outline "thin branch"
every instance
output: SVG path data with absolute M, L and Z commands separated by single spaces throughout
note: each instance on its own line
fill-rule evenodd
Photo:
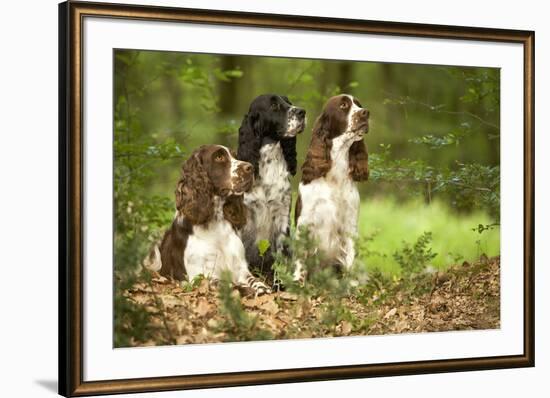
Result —
M 124 154 L 128 159 L 131 156 L 141 157 L 145 159 L 150 159 L 148 162 L 144 162 L 139 166 L 137 168 L 133 168 L 127 165 L 128 173 L 116 176 L 117 180 L 122 181 L 126 179 L 131 177 L 143 169 L 148 168 L 152 164 L 153 164 L 160 159 L 162 160 L 175 159 L 182 159 L 182 156 L 169 156 L 161 158 L 162 157 L 154 157 L 151 159 L 151 157 L 145 155 L 143 156 L 138 155 Z
M 141 91 L 147 90 L 149 86 L 157 80 L 162 76 L 165 74 L 162 72 L 160 72 L 152 78 L 147 81 L 148 82 L 143 83 L 142 87 L 138 88 L 134 88 L 127 91 L 127 94 L 133 94 L 138 92 Z
M 475 119 L 481 123 L 497 130 L 500 130 L 500 126 L 486 120 L 475 114 L 468 111 L 451 111 L 439 109 L 438 107 L 430 104 L 415 100 L 407 97 L 405 101 L 403 97 L 399 97 L 387 92 L 383 92 L 390 97 L 397 98 L 403 101 L 403 100 L 406 102 L 403 105 L 411 104 L 418 105 L 425 107 L 434 112 L 439 113 L 468 116 Z M 441 106 L 447 106 L 445 104 Z
M 303 75 L 307 72 L 313 68 L 314 64 L 315 63 L 311 63 L 308 67 L 302 70 L 301 72 L 294 80 L 289 86 L 286 91 L 288 93 L 292 92 L 293 90 L 299 82 Z
M 437 182 L 432 179 L 423 179 L 401 178 L 388 178 L 380 177 L 375 179 L 376 182 L 402 183 L 408 183 L 421 184 L 432 183 Z M 481 192 L 493 192 L 491 189 L 483 187 L 477 187 L 454 181 L 445 181 L 446 184 L 452 184 L 457 186 L 474 190 Z
M 460 115 L 464 115 L 469 116 L 477 120 L 481 123 L 497 130 L 500 130 L 500 126 L 499 126 L 484 119 L 473 113 L 466 111 L 452 111 L 440 110 L 436 110 L 436 112 L 450 114 Z M 425 105 L 428 106 L 430 105 Z

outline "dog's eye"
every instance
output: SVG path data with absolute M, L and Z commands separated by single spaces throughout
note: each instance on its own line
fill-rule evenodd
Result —
M 216 155 L 214 160 L 217 162 L 223 162 L 225 160 L 225 156 L 221 154 L 218 154 Z
M 343 109 L 344 110 L 348 108 L 348 104 L 345 102 L 344 102 L 340 104 L 340 109 Z
M 271 104 L 271 108 L 274 112 L 275 111 L 279 110 L 279 105 L 278 103 L 275 103 Z

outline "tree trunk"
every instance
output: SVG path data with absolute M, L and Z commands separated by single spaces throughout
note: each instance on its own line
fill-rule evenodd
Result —
M 353 62 L 340 62 L 338 65 L 338 85 L 341 93 L 349 93 L 350 89 L 349 85 L 353 78 Z
M 219 101 L 220 113 L 222 117 L 226 118 L 236 116 L 238 104 L 237 98 L 240 98 L 239 86 L 239 79 L 233 79 L 233 78 L 228 81 L 220 81 L 218 86 L 219 94 Z M 238 56 L 229 55 L 222 57 L 221 67 L 222 71 L 236 69 L 240 61 Z

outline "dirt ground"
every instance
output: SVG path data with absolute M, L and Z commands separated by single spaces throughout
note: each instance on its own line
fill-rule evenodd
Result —
M 410 291 L 402 290 L 399 281 L 388 287 L 383 285 L 365 295 L 351 295 L 342 299 L 336 311 L 345 312 L 341 318 L 336 317 L 333 324 L 327 324 L 327 299 L 322 297 L 307 297 L 282 291 L 259 297 L 241 297 L 238 291 L 234 290 L 231 295 L 239 308 L 237 312 L 239 319 L 231 319 L 220 301 L 218 287 L 205 279 L 193 289 L 154 273 L 151 282 L 139 282 L 125 292 L 128 299 L 143 306 L 150 315 L 149 320 L 150 338 L 146 341 L 132 341 L 131 345 L 140 346 L 172 344 L 207 343 L 241 340 L 302 338 L 359 335 L 373 335 L 457 330 L 494 329 L 500 327 L 500 257 L 482 257 L 476 262 L 452 266 L 445 273 L 438 272 L 425 276 L 423 289 Z

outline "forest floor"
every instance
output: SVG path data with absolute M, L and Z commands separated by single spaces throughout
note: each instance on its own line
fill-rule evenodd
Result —
M 132 340 L 131 344 L 137 346 L 197 343 L 208 343 L 245 340 L 303 338 L 360 335 L 375 335 L 440 331 L 484 329 L 495 329 L 500 327 L 500 257 L 483 257 L 472 263 L 467 262 L 449 267 L 446 271 L 427 274 L 418 280 L 405 282 L 396 278 L 386 281 L 369 280 L 370 288 L 337 300 L 321 296 L 308 296 L 281 291 L 258 297 L 243 296 L 235 289 L 226 292 L 224 297 L 219 286 L 206 279 L 199 281 L 195 286 L 181 284 L 154 273 L 150 281 L 136 283 L 124 293 L 127 298 L 145 309 L 149 313 L 148 338 L 143 341 Z

